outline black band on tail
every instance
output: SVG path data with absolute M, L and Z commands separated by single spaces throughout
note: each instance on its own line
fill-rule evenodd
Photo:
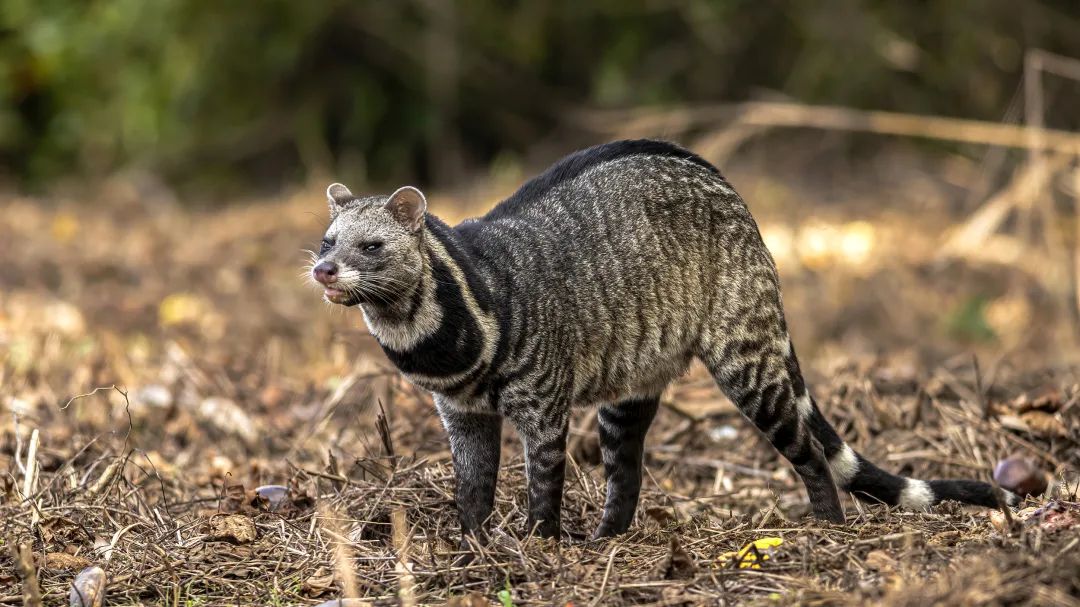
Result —
M 813 409 L 806 422 L 811 432 L 823 446 L 833 476 L 839 487 L 862 501 L 916 509 L 923 509 L 945 500 L 952 500 L 966 504 L 997 508 L 998 504 L 992 484 L 973 480 L 941 480 L 925 481 L 907 478 L 887 472 L 860 455 L 845 444 L 811 399 Z M 1018 496 L 1006 491 L 1005 498 L 1008 506 L 1016 505 L 1019 501 Z
M 964 503 L 992 508 L 998 507 L 998 502 L 991 484 L 972 480 L 932 480 L 928 483 L 935 497 L 935 502 L 946 500 L 952 500 Z M 1020 501 L 1016 495 L 1007 491 L 1003 491 L 1007 505 L 1014 506 Z

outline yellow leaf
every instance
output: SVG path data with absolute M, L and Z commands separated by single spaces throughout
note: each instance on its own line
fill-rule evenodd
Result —
M 205 306 L 203 300 L 197 296 L 186 293 L 175 293 L 166 297 L 159 305 L 159 322 L 163 325 L 168 326 L 186 323 L 197 320 L 205 312 Z
M 50 226 L 50 233 L 55 240 L 61 243 L 69 243 L 77 233 L 79 226 L 78 220 L 73 216 L 67 213 L 59 213 L 53 219 Z
M 745 568 L 760 569 L 761 565 L 759 561 L 759 555 L 762 562 L 770 559 L 770 554 L 771 549 L 782 545 L 783 541 L 780 537 L 763 537 L 746 544 L 742 549 L 737 552 L 727 552 L 721 555 L 718 560 L 724 565 L 733 560 L 737 562 L 739 568 Z

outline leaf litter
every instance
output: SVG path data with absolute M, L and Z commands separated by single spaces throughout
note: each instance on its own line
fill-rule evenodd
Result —
M 574 419 L 560 543 L 524 537 L 525 485 L 521 448 L 508 430 L 490 539 L 468 565 L 458 565 L 454 478 L 446 442 L 429 398 L 406 384 L 381 358 L 355 313 L 325 312 L 295 276 L 304 260 L 300 249 L 322 229 L 307 213 L 320 202 L 300 197 L 283 203 L 215 212 L 164 210 L 157 216 L 76 209 L 51 210 L 27 200 L 8 200 L 0 217 L 0 241 L 27 243 L 1 270 L 0 327 L 0 472 L 0 605 L 19 604 L 32 577 L 46 605 L 106 597 L 109 604 L 400 604 L 708 604 L 749 602 L 823 604 L 1080 604 L 1077 493 L 1080 458 L 1080 376 L 1074 368 L 1033 357 L 1028 365 L 997 364 L 992 381 L 978 379 L 968 356 L 947 360 L 878 355 L 826 356 L 812 384 L 819 401 L 842 434 L 868 457 L 895 471 L 924 478 L 972 477 L 988 480 L 1000 459 L 1018 457 L 1033 494 L 1008 522 L 1004 513 L 945 504 L 925 514 L 845 502 L 850 524 L 841 526 L 813 521 L 798 478 L 696 369 L 670 391 L 650 437 L 640 511 L 630 533 L 611 540 L 587 541 L 603 510 L 603 474 L 593 425 L 584 412 Z M 77 226 L 84 247 L 54 250 L 33 230 L 49 225 L 58 243 Z M 793 326 L 808 326 L 820 311 L 789 303 Z M 56 265 L 54 281 L 33 260 L 46 258 Z M 795 279 L 786 300 L 806 302 Z

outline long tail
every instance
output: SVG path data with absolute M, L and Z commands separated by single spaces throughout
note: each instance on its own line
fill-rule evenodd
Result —
M 812 398 L 813 405 L 809 420 L 811 432 L 821 444 L 828 461 L 833 478 L 837 485 L 861 501 L 921 510 L 945 500 L 952 500 L 967 504 L 989 507 L 998 507 L 998 502 L 992 484 L 973 480 L 919 480 L 893 474 L 883 470 L 859 454 L 844 442 L 821 413 Z M 1020 502 L 1019 496 L 1004 490 L 1007 505 L 1014 506 Z

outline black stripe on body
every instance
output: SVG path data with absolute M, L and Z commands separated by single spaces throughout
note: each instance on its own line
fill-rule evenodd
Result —
M 435 236 L 464 275 L 468 288 L 481 311 L 489 314 L 495 306 L 492 294 L 487 284 L 481 279 L 481 275 L 475 266 L 473 257 L 463 250 L 463 243 L 468 241 L 467 236 L 476 226 L 470 228 L 469 222 L 455 228 L 451 228 L 437 218 L 429 214 L 425 218 L 427 232 Z
M 789 379 L 791 380 L 793 390 L 796 396 L 800 396 L 807 393 L 807 391 L 798 360 L 793 348 L 792 347 L 785 361 Z M 783 320 L 783 316 L 781 316 L 781 323 L 786 324 Z M 828 450 L 825 454 L 829 455 Z M 790 337 L 789 340 L 789 348 L 790 346 Z
M 571 180 L 593 167 L 611 161 L 633 156 L 656 156 L 683 159 L 704 168 L 718 177 L 723 178 L 717 168 L 696 154 L 672 143 L 652 140 L 622 140 L 599 145 L 576 152 L 557 162 L 543 173 L 527 182 L 509 198 L 497 206 L 484 216 L 483 220 L 494 220 L 516 214 L 530 202 L 543 198 L 546 193 L 561 184 Z
M 424 375 L 430 377 L 444 377 L 462 373 L 470 369 L 481 356 L 483 349 L 483 339 L 479 324 L 467 307 L 460 288 L 446 265 L 434 255 L 429 255 L 433 278 L 436 282 L 435 296 L 442 313 L 441 323 L 436 331 L 423 339 L 410 350 L 402 352 L 383 346 L 383 350 L 391 362 L 404 373 Z

